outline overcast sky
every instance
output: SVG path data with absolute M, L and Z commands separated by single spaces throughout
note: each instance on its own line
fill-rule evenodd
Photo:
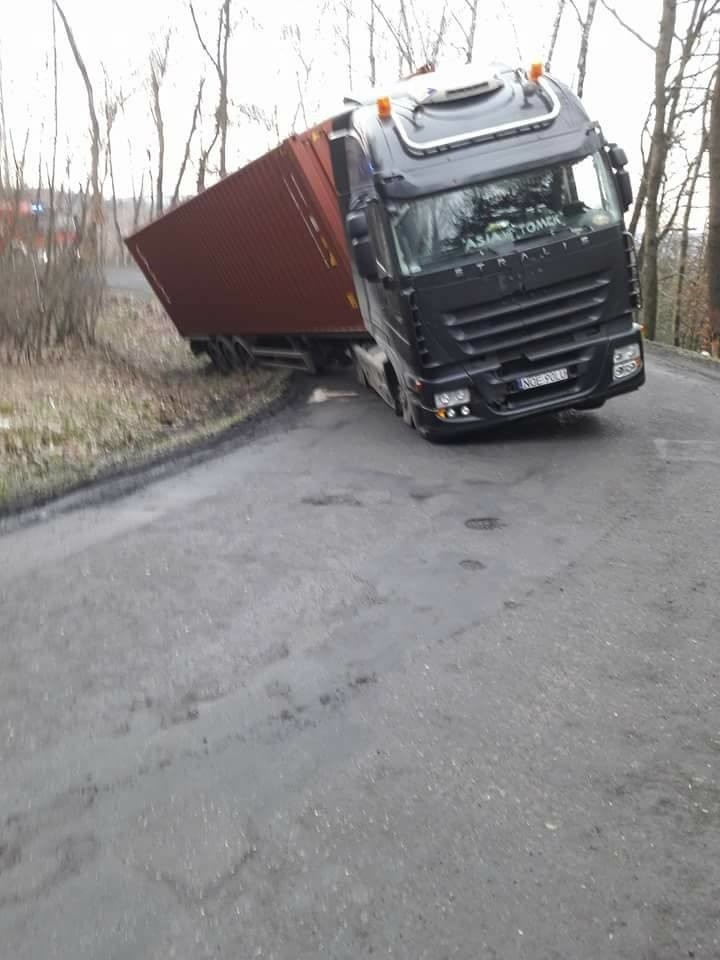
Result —
M 98 102 L 102 102 L 102 64 L 116 87 L 133 94 L 113 136 L 120 194 L 131 193 L 131 171 L 146 165 L 145 150 L 154 146 L 146 89 L 148 53 L 170 26 L 173 30 L 169 71 L 163 97 L 168 139 L 166 194 L 172 193 L 201 70 L 206 68 L 184 0 L 65 0 L 64 6 L 94 81 Z M 300 25 L 306 59 L 313 64 L 307 99 L 312 120 L 332 113 L 348 88 L 346 54 L 334 31 L 337 19 L 330 10 L 319 16 L 322 0 L 294 0 L 292 7 L 272 0 L 248 0 L 249 15 L 238 23 L 231 51 L 230 97 L 236 102 L 256 103 L 269 113 L 277 102 L 282 125 L 287 126 L 297 108 L 296 63 L 291 44 L 281 36 L 283 25 L 292 22 Z M 601 5 L 594 27 L 584 99 L 591 116 L 601 122 L 608 137 L 625 145 L 636 173 L 639 165 L 639 138 L 652 93 L 653 54 L 616 24 Z M 4 11 L 0 40 L 8 124 L 20 142 L 29 127 L 32 164 L 43 144 L 47 154 L 51 112 L 51 0 L 1 0 Z M 475 52 L 476 61 L 518 62 L 518 44 L 524 65 L 544 56 L 557 0 L 480 0 L 483 11 Z M 60 94 L 61 158 L 71 157 L 73 179 L 79 180 L 87 162 L 87 108 L 83 88 L 58 22 L 61 69 Z M 574 81 L 579 35 L 575 17 L 569 3 L 552 72 L 568 82 Z M 234 168 L 264 150 L 271 139 L 267 132 L 244 125 L 232 131 L 229 166 Z M 654 42 L 661 0 L 616 0 L 616 5 L 642 34 Z M 361 87 L 367 83 L 366 19 L 370 0 L 355 0 L 353 33 L 355 85 Z M 398 60 L 384 55 L 380 49 L 379 79 L 393 80 Z M 439 20 L 442 0 L 418 0 L 430 19 Z M 206 127 L 210 129 L 215 86 L 208 75 Z M 210 31 L 215 0 L 197 0 Z M 390 39 L 379 21 L 380 44 L 390 51 Z M 444 58 L 457 60 L 458 54 L 449 45 Z M 185 192 L 192 190 L 193 175 L 189 175 Z

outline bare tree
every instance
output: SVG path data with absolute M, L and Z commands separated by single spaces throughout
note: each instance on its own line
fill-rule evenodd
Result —
M 370 0 L 370 9 L 368 25 L 368 50 L 369 72 L 369 80 L 371 87 L 375 87 L 377 80 L 377 70 L 375 46 L 376 20 L 375 0 Z
M 90 121 L 91 147 L 90 185 L 91 193 L 89 207 L 89 227 L 86 233 L 88 251 L 94 259 L 98 255 L 97 238 L 97 231 L 102 219 L 102 201 L 100 183 L 100 162 L 101 140 L 100 126 L 97 113 L 93 88 L 85 62 L 80 52 L 70 25 L 63 9 L 58 0 L 53 0 L 54 6 L 62 21 L 71 50 L 85 87 Z
M 658 300 L 658 263 L 660 211 L 659 198 L 668 150 L 666 123 L 668 103 L 667 76 L 670 65 L 677 18 L 677 0 L 663 0 L 663 8 L 655 61 L 655 103 L 654 120 L 651 144 L 644 181 L 646 193 L 643 265 L 644 317 L 647 334 L 651 339 L 655 338 L 657 322 Z
M 1 146 L 0 167 L 0 193 L 4 180 L 5 189 L 10 191 L 12 181 L 10 172 L 9 153 L 8 147 L 9 133 L 6 124 L 2 58 L 0 58 L 0 142 Z
M 516 54 L 518 63 L 522 62 L 523 57 L 518 34 L 516 21 L 508 7 L 507 0 L 500 0 L 500 2 L 504 16 L 512 31 Z
M 201 115 L 203 93 L 205 81 L 205 77 L 200 79 L 197 96 L 193 111 L 190 130 L 186 140 L 184 152 L 171 202 L 171 207 L 177 206 L 180 198 L 180 193 L 189 160 L 193 138 L 194 138 L 198 125 L 198 121 Z
M 555 51 L 566 4 L 566 0 L 558 0 L 557 6 L 553 22 L 550 40 L 546 57 L 545 64 L 546 70 L 550 72 Z
M 647 198 L 651 169 L 655 164 L 654 152 L 660 142 L 662 151 L 655 173 L 659 170 L 659 185 L 663 180 L 669 151 L 678 141 L 678 123 L 698 106 L 688 105 L 686 94 L 696 78 L 687 73 L 710 17 L 720 9 L 719 0 L 689 0 L 692 4 L 689 22 L 681 41 L 673 27 L 673 38 L 664 38 L 663 47 L 657 47 L 643 38 L 634 28 L 621 19 L 613 8 L 606 7 L 627 31 L 651 50 L 655 56 L 655 74 L 654 99 L 649 109 L 641 140 L 641 150 L 643 157 L 643 171 L 629 227 L 631 233 L 636 234 Z M 658 70 L 662 71 L 662 64 L 658 66 L 658 55 L 667 64 L 664 74 L 661 99 L 661 114 L 664 118 L 664 127 L 659 127 L 656 107 L 659 85 Z M 681 43 L 679 54 L 673 58 L 673 40 Z M 650 146 L 645 150 L 644 144 L 647 137 Z M 662 32 L 666 16 L 663 8 Z M 714 68 L 701 69 L 700 75 Z M 675 21 L 677 20 L 677 3 L 675 3 Z M 668 50 L 664 45 L 667 41 L 670 45 Z M 668 76 L 672 67 L 674 71 Z
M 167 73 L 171 37 L 169 32 L 165 38 L 163 46 L 152 51 L 149 64 L 150 72 L 149 77 L 151 97 L 151 114 L 156 131 L 158 150 L 157 158 L 156 201 L 155 213 L 159 216 L 164 212 L 164 176 L 165 154 L 165 129 L 160 96 L 163 83 Z
M 710 112 L 709 153 L 710 192 L 708 226 L 707 264 L 709 319 L 713 355 L 717 357 L 720 352 L 720 80 L 716 72 L 716 77 Z
M 48 226 L 46 243 L 47 255 L 46 270 L 48 274 L 53 267 L 55 252 L 56 194 L 56 186 L 59 110 L 58 93 L 58 60 L 57 37 L 57 21 L 56 10 L 53 5 L 51 9 L 52 35 L 53 102 L 53 139 L 52 144 L 51 167 L 48 173 Z
M 448 28 L 451 18 L 448 0 L 443 0 L 440 10 L 439 20 L 433 21 L 420 15 L 414 0 L 399 0 L 397 21 L 393 20 L 383 4 L 376 0 L 372 0 L 375 11 L 387 29 L 398 53 L 399 75 L 416 73 L 420 59 L 425 66 L 434 66 L 447 37 Z
M 352 0 L 339 0 L 339 6 L 337 10 L 341 22 L 335 26 L 335 32 L 340 43 L 344 51 L 346 68 L 348 79 L 348 89 L 350 92 L 353 88 L 353 56 L 352 25 L 353 15 Z
M 282 30 L 283 39 L 290 43 L 296 65 L 295 70 L 296 89 L 298 100 L 291 124 L 291 130 L 295 133 L 299 115 L 302 116 L 303 128 L 307 128 L 309 124 L 306 97 L 315 59 L 307 57 L 306 50 L 310 45 L 305 44 L 300 27 L 296 24 L 284 26 Z
M 475 51 L 475 36 L 477 32 L 478 7 L 481 0 L 463 0 L 464 13 L 468 19 L 461 18 L 459 14 L 453 13 L 452 17 L 457 25 L 463 40 L 462 47 L 462 53 L 465 58 L 465 63 L 472 63 L 473 54 Z
M 218 103 L 215 114 L 215 125 L 216 135 L 213 139 L 211 150 L 219 139 L 220 147 L 219 176 L 223 178 L 227 176 L 227 145 L 229 118 L 228 82 L 229 78 L 228 51 L 232 29 L 230 16 L 232 0 L 222 0 L 218 13 L 218 27 L 214 52 L 211 51 L 202 34 L 192 0 L 189 0 L 189 9 L 197 37 L 217 76 L 219 92 Z M 210 150 L 201 165 L 202 179 L 198 174 L 198 181 L 202 180 L 203 187 Z
M 632 35 L 642 44 L 655 54 L 655 47 L 637 30 L 628 23 L 618 12 L 618 11 L 605 0 L 601 0 L 602 6 L 608 11 L 621 27 L 622 27 Z
M 119 112 L 123 107 L 125 99 L 121 90 L 116 96 L 112 91 L 109 77 L 107 72 L 104 68 L 104 99 L 103 110 L 105 122 L 105 145 L 106 161 L 110 180 L 113 223 L 117 245 L 117 253 L 121 263 L 125 261 L 125 248 L 119 218 L 112 135 L 113 128 Z
M 587 70 L 587 62 L 592 28 L 597 8 L 598 0 L 588 0 L 587 8 L 584 17 L 581 13 L 576 0 L 569 0 L 578 20 L 581 35 L 577 65 L 576 91 L 579 98 L 583 96 L 585 82 Z
M 681 346 L 681 325 L 690 241 L 690 224 L 695 201 L 698 182 L 708 147 L 708 131 L 704 128 L 699 150 L 689 169 L 687 184 L 684 194 L 685 200 L 685 205 L 682 223 L 680 231 L 680 244 L 678 256 L 678 269 L 676 281 L 672 323 L 673 337 L 673 344 L 677 347 Z
M 409 33 L 409 24 L 405 0 L 401 0 L 399 23 L 394 23 L 385 11 L 383 6 L 376 0 L 371 0 L 373 9 L 388 30 L 397 50 L 399 57 L 399 74 L 402 74 L 405 65 L 408 71 L 414 71 L 416 63 L 414 50 L 411 37 Z
M 136 189 L 135 180 L 133 175 L 132 182 L 133 204 L 133 233 L 139 229 L 142 210 L 144 202 L 145 172 L 143 169 L 141 177 L 139 189 Z

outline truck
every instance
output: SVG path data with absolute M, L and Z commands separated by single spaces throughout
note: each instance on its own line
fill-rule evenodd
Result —
M 623 220 L 634 199 L 625 150 L 608 140 L 572 91 L 535 63 L 527 70 L 500 65 L 424 71 L 389 88 L 347 100 L 333 118 L 289 140 L 130 237 L 127 245 L 174 322 L 196 353 L 206 352 L 221 370 L 256 363 L 291 366 L 313 372 L 330 363 L 352 362 L 361 382 L 374 389 L 408 425 L 433 442 L 506 422 L 567 409 L 597 410 L 609 399 L 637 390 L 646 382 L 642 330 L 637 318 L 642 296 L 633 241 Z

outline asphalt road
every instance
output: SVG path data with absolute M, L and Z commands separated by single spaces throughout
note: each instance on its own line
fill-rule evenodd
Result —
M 720 957 L 720 817 L 719 588 L 720 382 L 696 365 L 654 359 L 647 388 L 596 413 L 552 419 L 448 448 L 428 447 L 370 394 L 300 406 L 252 442 L 122 498 L 58 514 L 0 537 L 0 955 L 15 960 L 202 960 L 206 958 L 304 960 L 379 957 L 480 960 L 673 960 Z

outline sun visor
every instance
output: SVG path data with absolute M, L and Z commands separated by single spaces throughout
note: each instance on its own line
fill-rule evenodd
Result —
M 391 172 L 377 176 L 377 186 L 383 195 L 391 199 L 404 200 L 465 186 L 485 180 L 505 177 L 531 169 L 580 159 L 602 148 L 603 141 L 597 127 L 590 124 L 580 129 L 518 135 L 455 150 L 450 153 L 419 159 L 411 163 L 405 162 L 403 171 Z

